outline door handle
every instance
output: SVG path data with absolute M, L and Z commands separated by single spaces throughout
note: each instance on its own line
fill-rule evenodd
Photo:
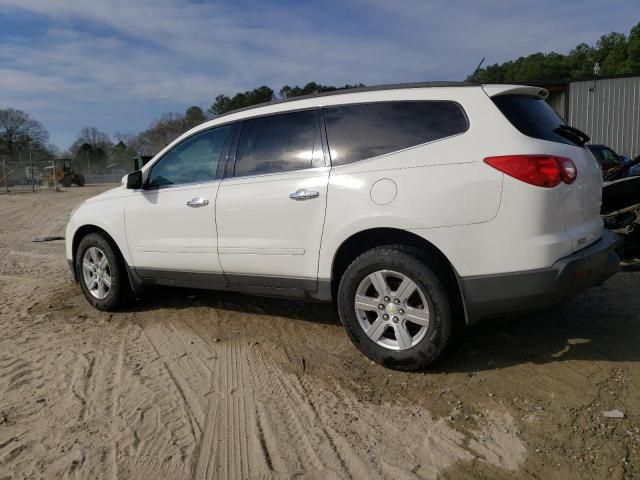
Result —
M 187 206 L 195 208 L 205 206 L 209 204 L 209 200 L 198 197 L 196 197 L 186 203 Z
M 315 198 L 319 197 L 319 192 L 317 191 L 309 191 L 305 189 L 300 189 L 295 192 L 289 194 L 289 198 L 300 201 L 301 200 L 306 200 Z

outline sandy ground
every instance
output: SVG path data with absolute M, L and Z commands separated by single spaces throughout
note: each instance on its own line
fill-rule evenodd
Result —
M 535 316 L 486 322 L 466 331 L 431 372 L 412 374 L 389 371 L 366 360 L 349 342 L 332 307 L 222 293 L 158 288 L 127 311 L 109 315 L 90 308 L 67 272 L 63 242 L 31 243 L 36 236 L 61 234 L 72 206 L 107 187 L 86 187 L 34 194 L 0 195 L 0 478 L 334 478 L 640 478 L 640 273 L 625 273 L 552 311 Z M 624 412 L 625 419 L 605 419 L 602 412 L 614 409 Z

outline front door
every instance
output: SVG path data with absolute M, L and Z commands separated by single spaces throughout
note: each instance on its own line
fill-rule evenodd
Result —
M 237 145 L 235 160 L 219 188 L 216 212 L 218 223 L 219 258 L 227 281 L 231 284 L 315 290 L 317 283 L 318 258 L 324 221 L 329 170 L 325 163 L 320 133 L 319 113 L 313 109 L 252 119 L 244 122 Z
M 162 279 L 206 280 L 206 276 L 184 277 L 195 273 L 210 273 L 222 275 L 217 252 L 215 201 L 220 182 L 221 168 L 220 160 L 232 130 L 232 126 L 222 126 L 195 134 L 175 146 L 152 165 L 146 177 L 144 188 L 128 198 L 125 207 L 125 225 L 128 244 L 135 268 L 141 276 Z

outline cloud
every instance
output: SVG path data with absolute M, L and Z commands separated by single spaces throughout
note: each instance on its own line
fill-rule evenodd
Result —
M 0 32 L 0 104 L 24 109 L 47 126 L 54 141 L 64 148 L 82 126 L 93 125 L 109 132 L 144 129 L 160 112 L 181 110 L 194 103 L 208 108 L 217 94 L 227 94 L 265 84 L 277 89 L 284 84 L 301 84 L 311 80 L 331 84 L 363 82 L 367 84 L 465 78 L 484 55 L 489 64 L 541 50 L 565 51 L 582 41 L 593 43 L 601 34 L 611 30 L 629 31 L 640 10 L 632 0 L 622 0 L 614 10 L 603 2 L 571 0 L 560 4 L 546 0 L 518 4 L 497 0 L 481 2 L 400 0 L 330 0 L 320 4 L 315 2 L 240 0 L 232 2 L 189 2 L 174 0 L 84 0 L 0 0 L 0 18 L 10 27 Z M 10 28 L 19 17 L 26 28 Z

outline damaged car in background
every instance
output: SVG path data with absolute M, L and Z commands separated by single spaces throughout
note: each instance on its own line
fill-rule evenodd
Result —
M 603 187 L 601 213 L 604 221 L 605 227 L 617 233 L 620 237 L 619 253 L 622 267 L 626 269 L 636 269 L 640 267 L 640 176 L 628 176 L 640 168 L 640 155 L 631 160 L 605 173 Z

